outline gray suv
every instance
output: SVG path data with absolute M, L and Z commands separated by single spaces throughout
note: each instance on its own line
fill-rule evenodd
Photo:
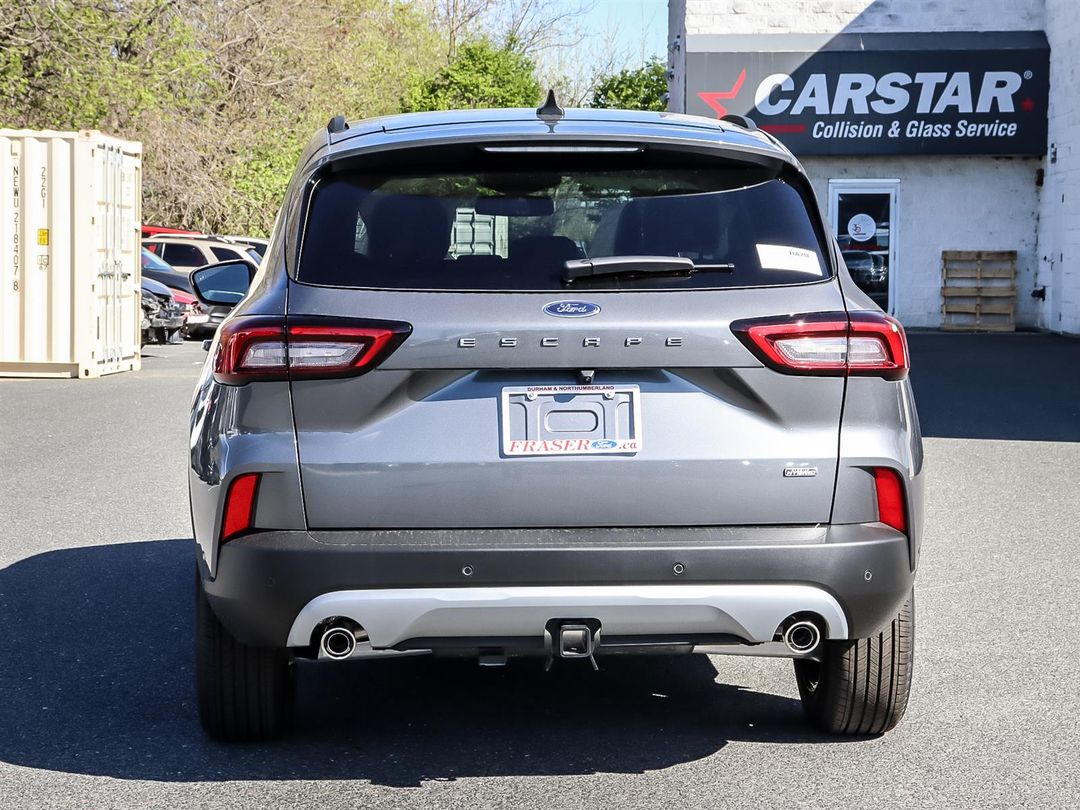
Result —
M 200 718 L 209 735 L 224 739 L 261 738 L 280 731 L 291 714 L 294 661 L 467 654 L 489 665 L 528 655 L 550 666 L 596 666 L 607 655 L 633 652 L 743 654 L 791 658 L 808 719 L 819 729 L 841 734 L 880 734 L 899 722 L 908 700 L 912 669 L 914 577 L 923 529 L 922 443 L 910 385 L 905 332 L 854 285 L 797 160 L 753 123 L 622 111 L 561 110 L 551 103 L 538 110 L 494 110 L 406 115 L 347 124 L 337 117 L 309 144 L 286 194 L 263 264 L 222 263 L 192 274 L 204 303 L 235 307 L 218 332 L 193 399 L 189 490 L 198 555 L 197 685 Z

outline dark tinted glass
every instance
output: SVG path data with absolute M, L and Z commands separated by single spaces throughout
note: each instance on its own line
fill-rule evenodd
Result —
M 238 251 L 226 248 L 214 247 L 210 247 L 213 254 L 218 261 L 232 261 L 242 257 Z
M 162 247 L 162 258 L 168 263 L 174 266 L 191 267 L 198 267 L 207 263 L 202 252 L 197 246 L 181 243 L 164 243 Z
M 309 208 L 298 277 L 303 282 L 332 286 L 448 290 L 527 290 L 701 288 L 782 285 L 818 280 L 828 273 L 811 215 L 798 191 L 782 179 L 763 179 L 761 170 L 660 168 L 638 169 L 412 175 L 334 175 L 319 182 Z M 564 282 L 566 261 L 611 256 L 677 256 L 692 259 L 698 270 L 691 276 L 607 277 Z

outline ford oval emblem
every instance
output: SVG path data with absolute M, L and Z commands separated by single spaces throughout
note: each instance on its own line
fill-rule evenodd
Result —
M 601 311 L 601 307 L 593 303 L 582 301 L 556 301 L 546 305 L 543 310 L 546 314 L 557 317 L 579 318 L 592 316 L 597 314 Z
M 616 441 L 608 439 L 603 439 L 601 440 L 593 440 L 591 443 L 591 447 L 598 450 L 613 449 L 619 444 Z

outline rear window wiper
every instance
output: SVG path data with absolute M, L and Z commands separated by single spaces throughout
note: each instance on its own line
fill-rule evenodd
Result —
M 572 284 L 576 279 L 615 276 L 629 277 L 659 275 L 680 276 L 689 276 L 701 270 L 719 271 L 730 271 L 734 269 L 734 264 L 711 264 L 696 265 L 692 259 L 678 256 L 610 256 L 565 261 L 562 278 L 564 284 Z

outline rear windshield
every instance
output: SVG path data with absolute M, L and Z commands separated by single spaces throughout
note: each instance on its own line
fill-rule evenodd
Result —
M 428 172 L 412 174 L 335 174 L 319 180 L 309 204 L 297 277 L 301 282 L 340 287 L 442 290 L 586 290 L 685 289 L 788 285 L 820 280 L 828 275 L 817 230 L 801 194 L 785 180 L 759 168 L 659 168 L 468 172 Z M 676 268 L 640 267 L 631 259 L 605 262 L 603 274 L 580 271 L 585 260 L 639 256 L 683 258 Z

